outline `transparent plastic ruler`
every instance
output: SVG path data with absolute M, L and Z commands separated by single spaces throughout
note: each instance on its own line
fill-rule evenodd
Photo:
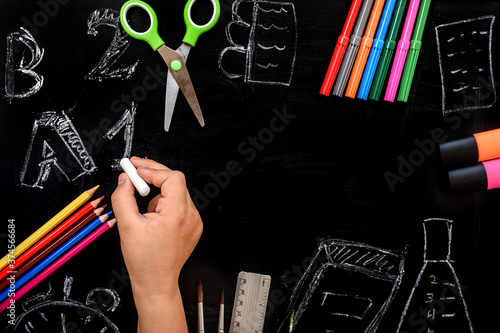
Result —
M 240 272 L 238 276 L 230 328 L 230 333 L 261 333 L 263 330 L 271 281 L 271 276 L 245 272 Z

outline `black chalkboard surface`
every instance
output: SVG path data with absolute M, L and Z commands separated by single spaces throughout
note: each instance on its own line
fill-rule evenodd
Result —
M 292 332 L 487 332 L 495 328 L 496 300 L 499 296 L 493 271 L 495 248 L 493 228 L 500 219 L 498 190 L 451 194 L 438 151 L 439 143 L 500 127 L 495 78 L 499 77 L 498 1 L 432 1 L 408 104 L 323 96 L 318 94 L 351 1 L 307 1 L 221 0 L 221 17 L 215 28 L 201 37 L 186 62 L 207 124 L 201 129 L 184 98 L 179 96 L 169 132 L 163 130 L 166 65 L 146 43 L 128 38 L 119 25 L 118 13 L 123 1 L 39 0 L 0 0 L 0 75 L 2 79 L 0 121 L 2 128 L 0 250 L 6 253 L 9 219 L 15 220 L 15 236 L 19 243 L 84 190 L 100 184 L 97 194 L 108 204 L 120 172 L 115 161 L 133 155 L 150 158 L 185 173 L 189 189 L 204 221 L 204 234 L 181 275 L 180 284 L 190 331 L 196 331 L 198 277 L 204 283 L 205 331 L 217 330 L 220 292 L 226 291 L 225 330 L 229 330 L 237 276 L 240 271 L 268 274 L 272 277 L 264 332 L 289 332 L 290 318 L 294 313 Z M 16 304 L 16 325 L 9 325 L 3 312 L 1 327 L 9 332 L 134 332 L 137 317 L 116 228 L 99 239 Z M 169 47 L 178 48 L 185 30 L 182 14 L 185 2 L 150 0 L 159 18 L 159 32 Z M 206 20 L 207 1 L 199 1 L 198 20 Z M 143 210 L 148 199 L 137 197 Z M 272 24 L 286 29 L 264 30 Z

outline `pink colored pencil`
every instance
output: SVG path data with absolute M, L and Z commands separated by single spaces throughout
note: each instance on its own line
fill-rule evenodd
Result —
M 70 250 L 63 256 L 55 262 L 26 284 L 19 290 L 16 290 L 14 295 L 6 300 L 0 304 L 0 313 L 4 311 L 9 305 L 14 303 L 50 275 L 72 258 L 106 231 L 113 227 L 116 222 L 116 218 L 105 223 Z
M 404 66 L 410 44 L 411 36 L 420 4 L 420 0 L 412 0 L 408 9 L 401 37 L 398 44 L 390 75 L 384 99 L 386 101 L 394 102 Z

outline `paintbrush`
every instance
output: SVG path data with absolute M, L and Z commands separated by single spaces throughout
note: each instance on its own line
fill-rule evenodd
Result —
M 200 333 L 204 333 L 204 324 L 203 305 L 203 290 L 201 280 L 201 278 L 199 278 L 198 285 L 198 332 Z
M 224 333 L 224 289 L 222 289 L 220 303 L 219 324 L 218 327 L 218 333 Z

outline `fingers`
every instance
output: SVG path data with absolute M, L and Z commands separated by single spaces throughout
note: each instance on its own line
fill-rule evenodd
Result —
M 153 185 L 161 189 L 161 194 L 163 197 L 167 197 L 177 203 L 185 203 L 187 198 L 190 202 L 190 197 L 186 187 L 186 182 L 184 174 L 181 172 L 172 170 L 164 165 L 155 161 L 147 159 L 143 159 L 136 157 L 131 157 L 131 161 L 137 169 L 138 175 L 148 183 Z M 160 197 L 155 197 L 150 203 L 148 207 L 148 212 L 155 211 Z
M 125 227 L 129 224 L 134 222 L 140 215 L 136 200 L 134 196 L 135 189 L 133 185 L 128 176 L 123 172 L 119 177 L 117 187 L 111 196 L 111 200 L 114 214 L 117 219 L 117 223 Z
M 148 159 L 143 159 L 133 156 L 135 157 L 130 158 L 130 160 L 135 167 L 137 168 L 141 167 L 153 169 L 164 170 L 172 170 L 164 165 L 152 160 Z

